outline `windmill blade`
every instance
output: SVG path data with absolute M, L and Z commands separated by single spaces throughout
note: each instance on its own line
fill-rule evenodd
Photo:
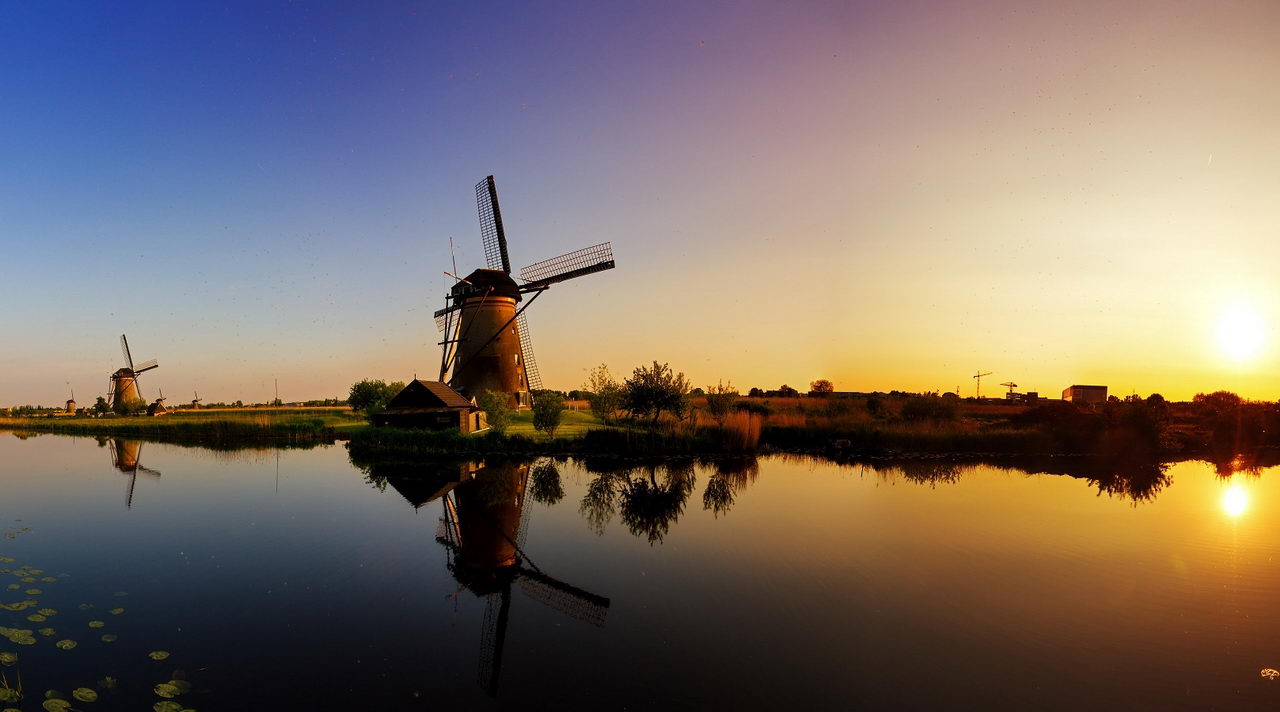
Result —
M 528 596 L 579 620 L 598 626 L 603 626 L 610 604 L 610 599 L 594 594 L 533 570 L 523 569 L 518 580 L 521 591 Z
M 522 311 L 518 318 L 518 329 L 520 337 L 523 364 L 525 371 L 527 388 L 531 391 L 543 389 L 543 387 L 533 350 L 526 317 Z
M 438 330 L 443 332 L 448 324 L 447 318 L 450 313 L 458 311 L 462 308 L 461 304 L 456 304 L 437 311 L 433 314 Z
M 133 370 L 133 363 L 129 349 L 126 336 L 122 333 L 121 338 L 121 343 L 123 354 L 130 370 Z
M 506 238 L 497 196 L 496 187 L 493 176 L 489 176 L 476 185 L 477 207 L 482 239 L 486 257 L 486 264 L 489 269 L 501 270 L 510 275 L 511 269 Z
M 134 371 L 135 375 L 158 367 L 158 362 L 155 358 L 139 365 Z
M 614 268 L 615 264 L 610 243 L 606 242 L 569 253 L 527 266 L 520 271 L 520 278 L 527 283 L 520 288 L 526 291 L 542 289 L 559 282 Z

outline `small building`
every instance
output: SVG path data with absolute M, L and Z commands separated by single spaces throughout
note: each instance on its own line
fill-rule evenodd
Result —
M 440 430 L 456 429 L 464 435 L 489 428 L 484 413 L 475 403 L 444 383 L 415 379 L 389 401 L 385 409 L 373 415 L 373 425 L 378 426 Z
M 1107 401 L 1107 387 L 1095 385 L 1073 385 L 1063 390 L 1062 399 L 1066 401 L 1089 405 L 1103 403 Z
M 148 416 L 159 416 L 166 415 L 170 412 L 164 404 L 164 398 L 160 398 L 148 405 L 146 412 Z

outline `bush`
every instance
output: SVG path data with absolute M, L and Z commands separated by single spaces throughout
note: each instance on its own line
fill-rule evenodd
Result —
M 739 411 L 759 415 L 768 415 L 773 413 L 773 409 L 767 400 L 759 402 L 753 401 L 740 401 L 734 404 L 734 408 Z
M 958 413 L 958 405 L 955 401 L 941 398 L 935 395 L 913 397 L 904 403 L 901 409 L 901 418 L 910 421 L 928 420 L 941 421 L 955 420 Z
M 547 433 L 548 437 L 554 437 L 555 430 L 559 427 L 565 407 L 564 398 L 556 392 L 544 391 L 534 401 L 532 406 L 533 414 L 533 425 L 536 430 Z
M 593 414 L 604 422 L 609 423 L 614 421 L 623 404 L 625 394 L 623 386 L 614 379 L 609 372 L 607 365 L 602 364 L 590 372 L 588 379 L 584 386 L 582 395 L 586 398 Z
M 405 387 L 404 382 L 396 382 L 390 383 L 380 380 L 365 379 L 352 385 L 349 392 L 348 404 L 353 410 L 370 416 L 385 409 L 387 403 Z M 234 405 L 241 405 L 238 400 Z
M 726 417 L 739 397 L 737 390 L 730 384 L 720 382 L 715 386 L 710 386 L 705 390 L 706 407 L 711 416 L 719 425 L 723 426 Z
M 506 393 L 496 392 L 489 390 L 485 390 L 477 398 L 477 405 L 485 411 L 488 424 L 491 429 L 498 433 L 504 433 L 510 424 L 513 412 L 509 397 Z
M 650 417 L 655 425 L 663 412 L 668 412 L 678 418 L 683 417 L 687 408 L 687 395 L 690 389 L 689 384 L 683 373 L 675 373 L 666 363 L 660 364 L 655 360 L 652 367 L 638 367 L 633 371 L 633 376 L 625 381 L 625 391 L 624 406 L 633 416 Z

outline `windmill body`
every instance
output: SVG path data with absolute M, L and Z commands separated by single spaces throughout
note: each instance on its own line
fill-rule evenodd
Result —
M 527 409 L 532 403 L 531 392 L 542 388 L 524 313 L 540 294 L 554 284 L 615 267 L 610 243 L 603 243 L 531 265 L 521 270 L 519 284 L 511 275 L 511 264 L 494 179 L 490 176 L 475 186 L 482 240 L 486 255 L 486 268 L 475 270 L 465 278 L 451 274 L 457 281 L 446 297 L 447 306 L 435 313 L 438 328 L 445 333 L 439 381 L 447 381 L 448 385 L 468 398 L 475 398 L 486 390 L 505 393 L 514 407 Z

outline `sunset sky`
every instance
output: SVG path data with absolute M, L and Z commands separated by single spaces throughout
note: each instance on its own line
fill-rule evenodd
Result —
M 495 174 L 516 266 L 611 239 L 619 268 L 554 287 L 528 313 L 545 385 L 573 389 L 602 361 L 618 375 L 658 358 L 703 385 L 723 378 L 744 389 L 831 379 L 838 390 L 972 390 L 975 370 L 992 371 L 984 392 L 1007 380 L 1052 396 L 1074 382 L 1183 399 L 1223 387 L 1260 400 L 1280 398 L 1280 81 L 1280 2 L 1161 2 L 775 3 L 28 3 L 0 9 L 0 278 L 6 293 L 0 366 L 0 405 L 60 402 L 70 384 L 81 403 L 105 394 L 126 332 L 138 361 L 157 357 L 162 367 L 143 376 L 144 394 L 218 401 L 271 399 L 274 377 L 285 400 L 341 396 L 359 378 L 436 377 L 440 356 L 431 312 L 443 305 L 451 235 L 463 270 L 483 264 L 472 186 Z

